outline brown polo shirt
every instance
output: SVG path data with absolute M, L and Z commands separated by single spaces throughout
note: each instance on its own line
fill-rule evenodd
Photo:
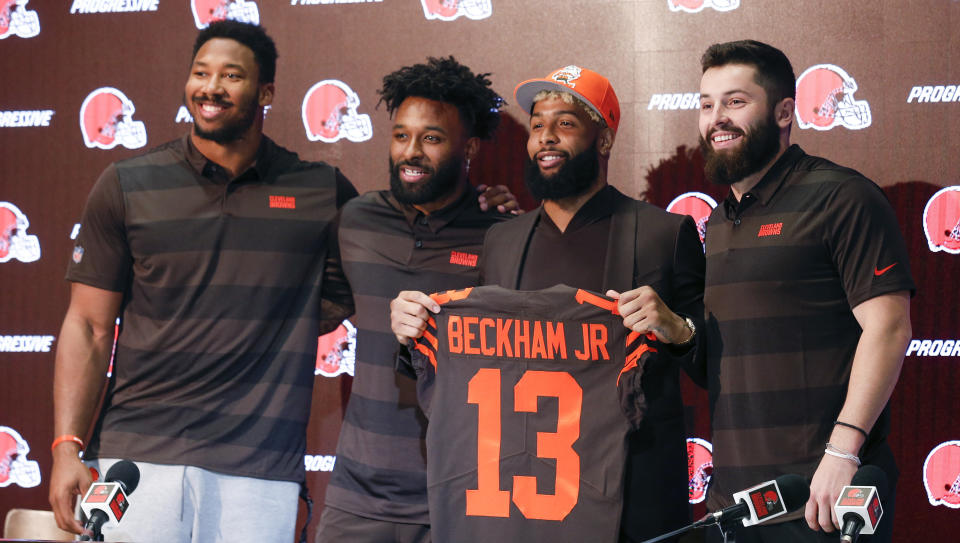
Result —
M 396 522 L 428 524 L 425 442 L 426 421 L 417 401 L 414 378 L 394 371 L 398 343 L 390 330 L 389 303 L 402 289 L 430 292 L 476 286 L 478 279 L 478 266 L 484 234 L 492 224 L 508 219 L 511 215 L 480 211 L 477 192 L 471 187 L 457 201 L 426 216 L 412 206 L 399 203 L 388 190 L 367 193 L 347 203 L 341 216 L 339 236 L 343 266 L 356 300 L 357 353 L 354 380 L 337 447 L 337 460 L 326 494 L 326 505 L 368 518 Z
M 733 493 L 788 472 L 812 477 L 845 398 L 853 357 L 861 332 L 851 309 L 874 296 L 914 289 L 906 248 L 893 211 L 881 189 L 857 172 L 809 155 L 795 145 L 790 147 L 758 184 L 738 202 L 731 195 L 713 211 L 707 227 L 705 304 L 715 469 L 707 505 L 711 512 L 732 504 Z M 889 431 L 889 409 L 885 409 L 860 454 L 866 460 L 883 457 L 878 463 L 894 481 L 897 472 L 884 439 Z M 800 518 L 802 509 L 786 518 Z

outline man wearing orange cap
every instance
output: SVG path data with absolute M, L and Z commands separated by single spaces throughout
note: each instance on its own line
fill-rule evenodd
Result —
M 494 225 L 485 236 L 480 282 L 521 290 L 537 290 L 561 284 L 602 292 L 617 299 L 626 327 L 641 333 L 653 332 L 662 344 L 657 357 L 646 364 L 642 384 L 649 408 L 642 427 L 630 436 L 623 512 L 621 523 L 621 542 L 640 541 L 672 530 L 688 522 L 688 487 L 683 412 L 678 377 L 680 367 L 691 368 L 699 348 L 696 330 L 702 316 L 704 258 L 696 227 L 690 217 L 671 214 L 651 205 L 628 198 L 607 182 L 608 163 L 620 119 L 619 102 L 607 78 L 579 66 L 566 66 L 541 79 L 525 81 L 515 89 L 516 103 L 531 113 L 526 182 L 532 194 L 543 202 L 539 209 L 511 221 Z M 404 291 L 392 302 L 391 327 L 401 344 L 421 335 L 430 312 L 437 313 L 440 307 L 422 292 Z

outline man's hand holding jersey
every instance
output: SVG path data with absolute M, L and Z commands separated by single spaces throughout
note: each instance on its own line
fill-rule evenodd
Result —
M 435 314 L 440 311 L 440 306 L 425 293 L 417 291 L 401 291 L 396 298 L 391 301 L 391 328 L 398 342 L 407 346 L 411 340 L 415 340 L 421 336 L 426 327 L 431 312 Z
M 685 345 L 692 341 L 695 331 L 684 318 L 674 313 L 650 286 L 643 286 L 622 293 L 612 290 L 607 290 L 606 295 L 611 298 L 618 300 L 618 311 L 623 317 L 623 322 L 625 327 L 641 334 L 654 333 L 658 340 L 664 343 L 679 345 Z

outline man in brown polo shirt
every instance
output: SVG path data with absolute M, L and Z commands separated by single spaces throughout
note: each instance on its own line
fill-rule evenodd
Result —
M 620 120 L 619 102 L 607 78 L 580 66 L 566 66 L 543 78 L 522 82 L 515 91 L 516 103 L 531 113 L 526 182 L 534 196 L 544 202 L 538 210 L 490 228 L 485 239 L 481 264 L 481 283 L 523 290 L 541 289 L 560 284 L 602 292 L 619 298 L 625 326 L 641 333 L 654 332 L 664 346 L 645 368 L 642 384 L 649 408 L 642 426 L 630 436 L 620 541 L 642 541 L 681 526 L 688 520 L 685 436 L 677 368 L 691 364 L 697 352 L 696 320 L 702 313 L 703 258 L 696 227 L 690 217 L 672 214 L 624 195 L 607 183 L 608 162 Z M 421 292 L 402 292 L 392 304 L 392 329 L 402 343 L 422 334 L 429 311 L 438 312 L 439 307 Z
M 707 228 L 705 310 L 715 469 L 707 506 L 713 512 L 732 504 L 732 493 L 789 472 L 812 478 L 810 498 L 804 509 L 777 519 L 777 524 L 737 529 L 737 542 L 838 541 L 840 524 L 831 509 L 843 486 L 849 484 L 860 463 L 875 464 L 886 472 L 892 489 L 898 472 L 885 438 L 889 432 L 888 400 L 896 382 L 911 333 L 908 302 L 913 288 L 905 244 L 892 210 L 880 188 L 857 172 L 809 155 L 789 141 L 795 113 L 795 78 L 789 61 L 781 51 L 753 40 L 712 45 L 702 57 L 701 103 L 699 129 L 708 178 L 731 187 L 729 196 L 712 213 Z M 873 541 L 891 540 L 893 492 L 883 500 L 884 515 Z M 719 539 L 720 530 L 711 530 L 711 537 Z

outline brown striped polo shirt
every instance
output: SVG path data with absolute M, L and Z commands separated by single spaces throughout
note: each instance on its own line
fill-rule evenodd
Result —
M 88 200 L 66 279 L 125 294 L 112 377 L 86 458 L 115 457 L 165 464 L 185 464 L 233 475 L 297 481 L 304 478 L 303 455 L 313 382 L 318 332 L 336 326 L 353 309 L 350 292 L 339 265 L 336 230 L 339 208 L 357 192 L 337 169 L 322 163 L 308 163 L 264 137 L 254 166 L 231 181 L 223 169 L 205 159 L 185 136 L 131 159 L 112 164 L 98 180 Z
M 893 211 L 880 188 L 857 172 L 806 154 L 795 145 L 790 147 L 758 184 L 738 201 L 731 195 L 713 211 L 707 226 L 705 303 L 714 454 L 714 471 L 707 504 L 711 512 L 732 504 L 732 493 L 786 473 L 812 477 L 844 401 L 853 357 L 861 331 L 851 309 L 868 299 L 884 294 L 914 289 L 905 243 Z M 890 459 L 883 466 L 895 480 L 896 472 L 885 440 L 890 427 L 888 407 L 874 426 L 861 454 L 866 461 L 883 456 Z M 802 517 L 802 509 L 782 520 Z
M 471 187 L 458 201 L 427 216 L 395 200 L 389 191 L 370 192 L 349 202 L 342 213 L 340 236 L 343 265 L 356 301 L 357 342 L 355 376 L 338 443 L 336 463 L 326 495 L 326 505 L 361 516 L 388 521 L 429 524 L 426 489 L 425 438 L 426 421 L 417 401 L 415 379 L 394 371 L 398 344 L 390 329 L 389 303 L 402 289 L 430 292 L 475 286 L 478 279 L 478 261 L 486 228 L 511 216 L 479 210 L 477 193 Z

